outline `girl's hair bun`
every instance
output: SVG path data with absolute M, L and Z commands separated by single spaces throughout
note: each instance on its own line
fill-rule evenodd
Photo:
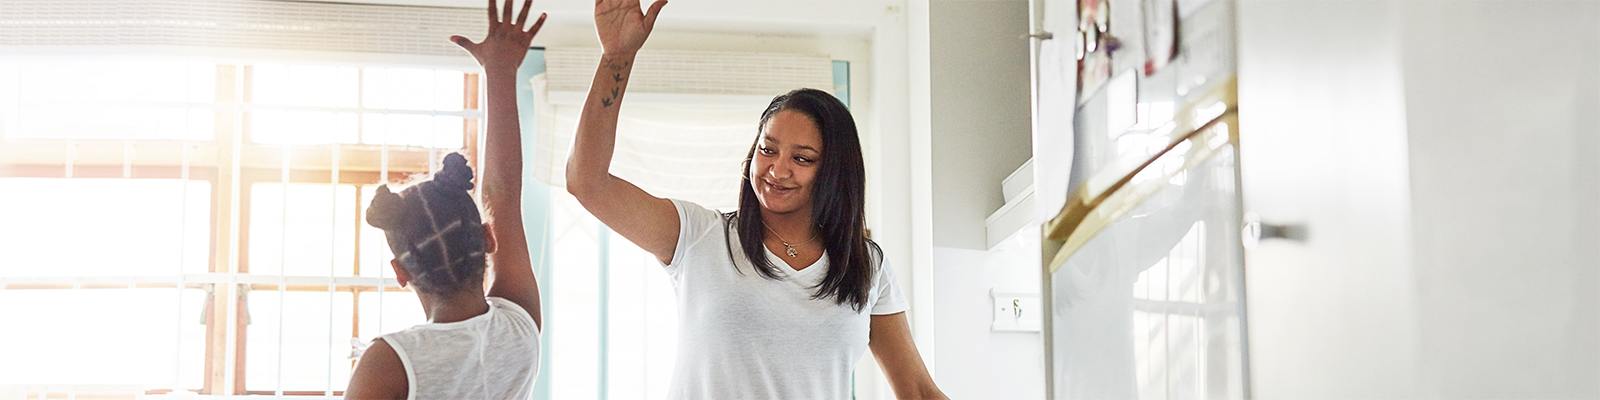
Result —
M 447 189 L 458 191 L 469 191 L 475 186 L 472 182 L 474 174 L 471 168 L 467 165 L 467 161 L 465 157 L 459 153 L 450 153 L 444 158 L 442 167 L 431 180 Z
M 452 153 L 443 158 L 442 166 L 431 179 L 412 185 L 397 193 L 388 185 L 378 187 L 366 214 L 367 223 L 383 230 L 390 249 L 401 266 L 413 275 L 412 282 L 419 291 L 433 293 L 452 293 L 481 284 L 486 266 L 485 243 L 481 216 L 473 198 L 467 191 L 472 189 L 474 174 L 463 155 Z
M 373 226 L 385 230 L 395 230 L 402 226 L 404 216 L 407 214 L 404 200 L 398 194 L 392 193 L 387 184 L 378 187 L 366 215 L 367 222 Z

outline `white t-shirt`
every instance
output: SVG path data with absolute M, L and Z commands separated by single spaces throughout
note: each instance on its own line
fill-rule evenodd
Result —
M 402 361 L 409 383 L 409 399 L 526 399 L 530 396 L 539 365 L 540 347 L 539 330 L 531 317 L 523 308 L 508 300 L 497 297 L 485 297 L 490 306 L 489 312 L 462 321 L 417 325 L 402 331 L 381 336 L 395 351 Z
M 838 304 L 832 297 L 813 299 L 814 287 L 829 269 L 826 257 L 797 272 L 769 251 L 764 252 L 785 279 L 775 280 L 762 277 L 745 257 L 735 230 L 725 230 L 722 214 L 687 201 L 673 200 L 680 218 L 680 234 L 673 261 L 664 267 L 675 285 L 679 318 L 679 342 L 669 399 L 851 399 L 851 376 L 855 365 L 867 350 L 871 315 L 886 315 L 906 311 L 909 307 L 889 265 L 880 259 L 865 309 L 859 313 L 847 304 Z

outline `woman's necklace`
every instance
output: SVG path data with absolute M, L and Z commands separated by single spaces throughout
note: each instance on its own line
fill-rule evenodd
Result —
M 779 238 L 781 243 L 786 247 L 786 254 L 792 258 L 798 257 L 798 253 L 794 246 L 806 245 L 819 237 L 819 234 L 814 234 L 812 238 L 804 242 L 792 245 L 763 221 L 762 224 L 777 237 Z

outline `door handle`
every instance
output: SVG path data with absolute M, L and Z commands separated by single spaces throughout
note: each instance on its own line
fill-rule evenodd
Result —
M 1275 224 L 1263 222 L 1260 226 L 1260 238 L 1264 240 L 1267 239 L 1285 239 L 1295 241 L 1304 242 L 1308 240 L 1309 236 L 1309 229 L 1303 224 Z
M 1260 216 L 1253 212 L 1249 212 L 1244 215 L 1243 228 L 1241 232 L 1244 244 L 1247 249 L 1252 248 L 1259 242 L 1270 239 L 1280 239 L 1304 243 L 1309 240 L 1309 227 L 1303 223 L 1288 223 L 1280 224 L 1261 221 Z

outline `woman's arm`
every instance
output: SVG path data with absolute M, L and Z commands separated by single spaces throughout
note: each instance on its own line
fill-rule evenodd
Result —
M 489 34 L 480 44 L 455 35 L 450 39 L 470 52 L 484 68 L 487 128 L 481 189 L 489 225 L 496 244 L 489 256 L 492 282 L 487 295 L 504 298 L 524 308 L 541 328 L 542 318 L 537 280 L 534 276 L 523 223 L 521 201 L 523 164 L 520 126 L 517 109 L 516 74 L 527 53 L 532 39 L 546 20 L 543 13 L 530 29 L 525 29 L 532 0 L 524 0 L 520 14 L 514 18 L 511 0 L 507 0 L 503 12 L 497 12 L 496 0 L 489 0 Z
M 660 11 L 667 1 L 656 0 L 646 13 L 640 6 L 640 0 L 597 0 L 595 6 L 595 21 L 603 52 L 578 124 L 566 171 L 567 188 L 587 210 L 614 231 L 654 255 L 664 263 L 671 263 L 679 235 L 679 221 L 676 209 L 670 201 L 652 196 L 636 186 L 608 173 L 615 146 L 616 129 L 620 106 L 631 72 L 635 55 L 647 38 Z
M 904 312 L 886 315 L 871 315 L 869 342 L 869 348 L 884 372 L 897 398 L 904 399 L 949 399 L 938 388 L 932 379 L 912 339 L 907 319 Z

